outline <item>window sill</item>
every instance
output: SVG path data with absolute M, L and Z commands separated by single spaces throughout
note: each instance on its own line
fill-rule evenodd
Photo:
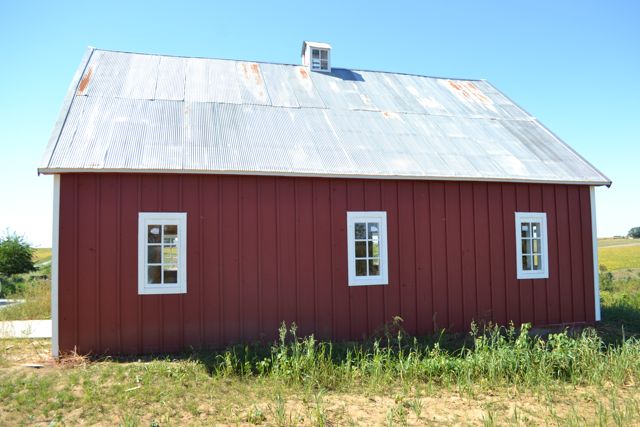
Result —
M 375 281 L 372 281 L 368 282 L 357 282 L 353 283 L 353 282 L 348 284 L 349 287 L 366 286 L 387 286 L 389 282 Z
M 517 276 L 517 280 L 527 280 L 544 279 L 548 279 L 550 275 L 546 274 L 533 274 L 531 275 L 519 275 Z
M 145 287 L 138 290 L 138 295 L 152 295 L 175 294 L 187 294 L 186 286 L 182 285 L 174 286 L 170 286 L 162 285 L 158 286 L 146 285 Z

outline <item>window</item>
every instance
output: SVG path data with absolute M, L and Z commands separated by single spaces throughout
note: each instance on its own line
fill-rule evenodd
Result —
M 549 273 L 548 266 L 547 232 L 546 219 L 546 213 L 524 213 L 516 212 L 515 215 L 517 259 L 517 279 L 527 279 L 548 278 Z
M 388 285 L 387 245 L 386 224 L 386 212 L 347 212 L 347 218 L 348 262 L 349 286 L 362 285 Z
M 328 49 L 311 48 L 311 66 L 312 70 L 326 71 L 330 71 L 329 57 L 329 53 Z
M 186 225 L 187 213 L 149 213 L 139 213 L 139 230 L 138 251 L 139 273 L 138 294 L 167 294 L 186 293 L 186 236 L 187 232 Z

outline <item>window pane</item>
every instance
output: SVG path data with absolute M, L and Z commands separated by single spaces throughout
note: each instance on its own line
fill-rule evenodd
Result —
M 359 258 L 363 258 L 367 256 L 366 251 L 366 242 L 362 241 L 364 242 L 355 242 L 355 256 Z
M 164 246 L 163 249 L 163 263 L 168 264 L 177 264 L 178 260 L 178 254 L 177 247 L 175 246 Z
M 160 243 L 161 241 L 161 226 L 159 225 L 148 225 L 148 243 Z
M 320 53 L 320 58 L 323 60 L 327 60 L 328 58 L 328 51 L 326 50 L 321 50 Z
M 539 255 L 534 255 L 532 259 L 533 259 L 533 270 L 541 270 L 542 268 L 542 263 L 541 256 Z
M 521 226 L 521 237 L 530 237 L 530 224 L 528 223 L 522 223 Z
M 320 63 L 320 68 L 324 70 L 328 70 L 328 61 L 324 60 L 321 60 Z
M 365 239 L 366 237 L 366 228 L 365 223 L 355 223 L 355 238 L 358 239 Z
M 177 283 L 177 266 L 173 265 L 164 265 L 163 268 L 164 283 L 169 284 L 173 284 Z
M 531 240 L 527 239 L 523 239 L 521 240 L 522 244 L 522 254 L 530 254 L 531 252 Z
M 356 260 L 356 276 L 366 276 L 367 274 L 367 260 Z
M 161 267 L 159 266 L 149 266 L 148 269 L 148 283 L 153 284 L 157 284 L 161 283 Z
M 376 258 L 377 259 L 369 259 L 369 275 L 372 276 L 376 276 L 380 275 L 380 260 Z
M 379 257 L 379 243 L 376 241 L 369 241 L 368 244 L 368 256 L 371 257 Z
M 148 246 L 148 263 L 151 264 L 157 264 L 161 263 L 161 246 L 159 245 L 155 245 L 151 246 Z
M 522 256 L 522 269 L 526 271 L 530 271 L 531 269 L 531 256 L 529 255 L 524 255 L 526 256 Z
M 541 252 L 541 240 L 539 239 L 534 239 L 532 240 L 533 248 L 533 253 L 540 254 Z
M 320 51 L 317 49 L 312 49 L 312 58 L 315 59 L 319 59 L 320 57 Z
M 166 244 L 176 244 L 177 242 L 178 226 L 176 225 L 165 225 L 164 227 L 163 242 Z
M 531 224 L 532 232 L 532 236 L 538 238 L 542 237 L 541 236 L 540 229 L 540 223 L 533 223 Z
M 368 223 L 368 237 L 369 239 L 373 239 L 376 241 L 378 240 L 379 230 L 379 223 L 375 222 L 371 223 Z

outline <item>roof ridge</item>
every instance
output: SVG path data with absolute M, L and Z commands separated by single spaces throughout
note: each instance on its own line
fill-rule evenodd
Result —
M 88 47 L 98 51 L 138 55 L 153 56 L 177 58 L 213 60 L 227 61 L 242 62 L 273 65 L 291 66 L 298 67 L 303 67 L 302 64 L 285 63 L 265 61 L 242 59 L 198 56 L 177 55 L 141 52 L 97 48 L 90 46 Z M 340 70 L 369 72 L 372 73 L 377 73 L 412 76 L 434 79 L 443 80 L 468 81 L 476 82 L 488 80 L 481 78 L 471 78 L 453 77 L 437 76 L 413 73 L 382 70 L 375 70 L 360 68 L 335 67 L 332 64 L 332 69 Z

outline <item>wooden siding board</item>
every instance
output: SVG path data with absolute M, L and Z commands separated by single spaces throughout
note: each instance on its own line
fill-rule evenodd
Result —
M 276 182 L 275 178 L 260 179 L 258 185 L 258 203 L 260 207 L 258 223 L 259 271 L 260 291 L 260 309 L 262 314 L 260 335 L 263 340 L 270 341 L 276 339 L 280 320 L 278 316 L 278 302 L 279 298 L 278 287 L 278 251 L 277 235 Z
M 201 304 L 202 308 L 203 334 L 204 340 L 203 347 L 208 347 L 207 343 L 222 343 L 221 328 L 221 316 L 222 304 L 220 300 L 221 288 L 220 279 L 221 275 L 220 254 L 221 241 L 219 231 L 219 202 L 220 198 L 219 189 L 219 181 L 217 177 L 206 179 L 200 177 L 200 193 L 199 201 L 201 208 L 201 222 L 202 227 L 200 240 L 202 241 L 202 276 L 203 284 L 202 297 L 206 304 Z
M 407 332 L 413 335 L 416 334 L 417 329 L 416 290 L 416 277 L 415 240 L 414 207 L 413 184 L 409 181 L 398 182 L 398 240 L 405 243 L 398 245 L 399 266 L 399 278 L 401 314 L 403 321 L 403 326 Z
M 489 231 L 490 235 L 489 240 L 490 262 L 491 291 L 492 307 L 492 321 L 502 324 L 507 324 L 507 307 L 505 281 L 505 248 L 503 235 L 506 226 L 503 218 L 502 203 L 502 186 L 499 184 L 490 183 L 487 189 L 489 212 Z
M 581 221 L 579 187 L 568 187 L 569 223 L 570 221 L 569 231 L 572 244 L 570 244 L 573 291 L 572 295 L 573 299 L 573 321 L 586 321 L 585 308 L 584 278 L 582 244 L 583 244 L 582 226 Z
M 204 339 L 202 315 L 204 311 L 202 301 L 204 301 L 202 260 L 204 256 L 202 248 L 204 231 L 202 225 L 201 203 L 199 195 L 202 191 L 199 178 L 196 174 L 182 177 L 181 184 L 181 198 L 180 205 L 187 214 L 187 241 L 190 242 L 187 252 L 187 266 L 188 278 L 187 293 L 180 297 L 182 316 L 181 335 L 185 346 L 199 348 Z
M 418 182 L 414 183 L 415 237 L 416 271 L 417 335 L 426 335 L 434 332 L 433 325 L 433 296 L 432 292 L 431 243 L 429 192 L 429 185 L 425 182 Z
M 298 322 L 301 334 L 315 333 L 321 339 L 358 339 L 376 332 L 396 315 L 403 317 L 405 330 L 422 335 L 440 328 L 467 329 L 471 320 L 547 323 L 592 321 L 594 305 L 589 188 L 573 186 L 376 180 L 206 176 L 169 176 L 121 174 L 70 174 L 62 176 L 60 218 L 60 344 L 63 351 L 75 348 L 100 353 L 134 353 L 178 350 L 185 347 L 218 347 L 237 342 L 275 339 L 280 322 Z M 188 215 L 188 291 L 186 295 L 137 295 L 137 231 L 139 211 L 185 211 Z M 388 222 L 389 286 L 347 287 L 346 211 L 351 210 L 386 210 Z M 516 281 L 514 211 L 547 211 L 549 239 L 549 280 Z
M 558 250 L 558 232 L 555 193 L 553 186 L 542 186 L 542 200 L 543 211 L 547 213 L 547 221 L 549 264 L 549 277 L 547 281 L 546 291 L 547 305 L 547 321 L 551 324 L 557 324 L 561 322 L 560 313 L 560 290 L 559 273 Z
M 102 349 L 106 352 L 120 353 L 119 339 L 118 302 L 118 292 L 114 292 L 118 287 L 118 269 L 114 260 L 118 259 L 118 233 L 114 232 L 117 228 L 118 213 L 117 209 L 119 193 L 118 188 L 119 178 L 115 175 L 105 175 L 100 177 L 99 184 L 99 197 L 98 214 L 96 218 L 98 234 L 97 251 L 97 261 L 98 265 L 96 277 L 96 282 L 98 286 L 99 302 L 97 307 L 99 314 L 98 320 L 99 336 L 98 348 Z
M 542 279 L 528 279 L 524 280 L 518 280 L 520 291 L 520 307 L 521 323 L 530 323 L 534 322 L 533 293 L 533 287 L 537 285 Z M 529 196 L 529 186 L 527 185 L 516 187 L 516 204 L 517 212 L 532 212 L 530 207 Z
M 98 346 L 96 338 L 97 322 L 96 316 L 97 298 L 96 286 L 97 282 L 96 263 L 97 228 L 95 226 L 97 215 L 96 202 L 97 176 L 92 176 L 78 182 L 78 201 L 77 205 L 78 213 L 78 236 L 83 236 L 77 240 L 78 250 L 77 266 L 78 270 L 77 276 L 78 318 L 83 320 L 78 323 L 78 342 L 83 344 L 78 346 L 78 352 L 85 353 Z
M 546 324 L 548 319 L 547 308 L 547 298 L 548 280 L 538 279 L 533 281 L 533 297 L 534 319 L 534 324 Z M 543 212 L 542 190 L 540 185 L 533 184 L 529 186 L 530 198 L 530 210 L 533 212 Z M 547 214 L 547 223 L 549 219 Z M 548 232 L 548 225 L 547 227 L 547 234 Z
M 521 319 L 520 302 L 520 282 L 517 278 L 517 268 L 515 230 L 516 194 L 515 184 L 506 184 L 502 186 L 502 204 L 504 227 L 504 243 L 503 245 L 505 253 L 504 261 L 505 277 L 506 317 L 506 321 L 516 324 L 520 324 Z
M 367 321 L 368 319 L 367 330 L 369 335 L 375 333 L 385 323 L 384 286 L 372 286 L 366 287 L 367 301 Z M 364 180 L 364 210 L 369 211 L 381 211 L 381 190 L 379 181 Z
M 142 299 L 138 295 L 138 214 L 141 208 L 139 203 L 140 185 L 141 177 L 136 175 L 120 175 L 120 210 L 119 215 L 120 231 L 118 235 L 120 239 L 119 249 L 120 271 L 120 280 L 119 284 L 120 294 L 119 304 L 120 308 L 120 319 L 121 349 L 125 354 L 142 352 L 141 310 L 142 306 Z
M 333 339 L 341 341 L 349 339 L 351 333 L 349 319 L 349 291 L 348 287 L 346 229 L 347 195 L 346 180 L 331 180 L 331 241 L 332 275 L 333 313 Z
M 296 260 L 295 235 L 296 231 L 295 224 L 295 204 L 294 183 L 292 179 L 288 178 L 279 178 L 276 180 L 277 186 L 277 225 L 278 257 L 277 261 L 278 267 L 278 284 L 279 288 L 278 295 L 278 321 L 285 322 L 288 326 L 297 321 L 295 277 L 295 264 Z
M 476 267 L 474 237 L 475 233 L 474 226 L 473 184 L 470 183 L 462 183 L 460 186 L 460 210 L 461 214 L 460 221 L 461 249 L 461 256 L 462 262 L 461 266 L 463 297 L 462 302 L 463 324 L 466 328 L 474 321 L 477 313 Z
M 460 191 L 458 183 L 447 182 L 444 187 L 445 191 L 445 219 L 446 246 L 447 308 L 449 329 L 461 331 L 467 327 L 463 324 L 463 302 L 461 261 L 461 231 Z
M 443 183 L 435 183 L 430 186 L 429 197 L 430 195 L 430 208 L 431 250 L 431 263 L 433 294 L 433 314 L 434 329 L 439 330 L 448 325 L 448 305 L 447 280 L 446 237 L 445 191 Z
M 399 276 L 399 260 L 398 223 L 398 215 L 397 182 L 393 181 L 383 181 L 381 184 L 381 196 L 382 210 L 387 212 L 387 238 L 388 244 L 387 248 L 388 256 L 388 285 L 384 286 L 385 310 L 385 322 L 392 322 L 396 316 L 402 316 L 401 310 Z
M 313 196 L 314 254 L 314 279 L 316 326 L 317 335 L 321 339 L 332 339 L 332 324 L 333 314 L 331 281 L 332 275 L 331 250 L 331 189 L 329 180 L 312 180 Z
M 491 282 L 490 260 L 489 229 L 489 220 L 488 191 L 486 183 L 475 183 L 473 187 L 474 208 L 475 240 L 476 276 L 477 284 L 477 321 L 484 323 L 490 321 L 492 317 Z
M 365 338 L 367 334 L 367 290 L 368 286 L 349 286 L 349 314 L 351 330 L 349 339 L 358 340 Z M 365 206 L 364 191 L 364 180 L 347 180 L 347 211 L 352 212 L 363 211 Z
M 184 320 L 182 307 L 183 295 L 178 294 L 176 295 L 161 295 L 161 318 L 162 332 L 161 349 L 165 351 L 175 352 L 184 347 L 184 338 L 183 334 Z M 181 185 L 183 176 L 180 176 L 176 179 L 165 175 L 160 177 L 159 183 L 160 199 L 160 210 L 166 212 L 180 212 L 184 210 L 181 203 Z M 189 223 L 194 222 L 187 219 Z M 191 275 L 188 275 L 188 282 Z M 189 226 L 186 227 L 188 232 Z
M 296 269 L 296 277 L 297 299 L 296 304 L 299 332 L 303 335 L 309 335 L 315 331 L 315 299 L 311 298 L 315 293 L 314 284 L 315 257 L 314 250 L 315 246 L 313 224 L 314 217 L 313 206 L 313 188 L 311 179 L 301 179 L 295 181 L 295 196 L 296 252 L 297 256 Z
M 59 214 L 60 220 L 59 241 L 59 344 L 61 351 L 69 351 L 77 344 L 76 331 L 77 320 L 76 311 L 77 302 L 75 288 L 77 277 L 76 270 L 77 212 L 75 207 L 77 194 L 76 187 L 76 175 L 62 175 L 60 185 L 60 209 Z
M 162 351 L 163 327 L 164 322 L 162 314 L 162 295 L 146 295 L 139 299 L 142 305 L 140 315 L 141 339 L 142 351 L 146 353 Z M 140 182 L 140 191 L 138 195 L 140 199 L 140 212 L 157 212 L 161 211 L 161 195 L 160 183 L 161 177 L 156 175 L 142 175 Z M 137 248 L 137 232 L 134 247 Z M 136 214 L 136 224 L 137 222 L 137 212 Z
M 558 263 L 560 295 L 560 303 L 561 323 L 568 323 L 572 321 L 573 317 L 573 302 L 571 260 L 571 240 L 569 230 L 570 224 L 568 207 L 567 186 L 558 186 L 555 188 L 556 198 L 557 215 L 558 245 Z
M 244 342 L 254 342 L 258 340 L 260 333 L 259 298 L 258 275 L 258 247 L 256 243 L 258 231 L 257 179 L 253 177 L 242 177 L 239 184 L 240 208 L 239 238 L 240 246 L 240 282 L 241 302 L 240 306 L 242 321 L 242 338 Z
M 583 257 L 583 277 L 585 305 L 585 320 L 588 322 L 595 322 L 595 308 L 593 247 L 594 243 L 590 237 L 592 234 L 591 208 L 590 199 L 591 196 L 589 187 L 579 187 L 581 222 L 582 228 L 581 232 L 583 240 L 581 245 Z

